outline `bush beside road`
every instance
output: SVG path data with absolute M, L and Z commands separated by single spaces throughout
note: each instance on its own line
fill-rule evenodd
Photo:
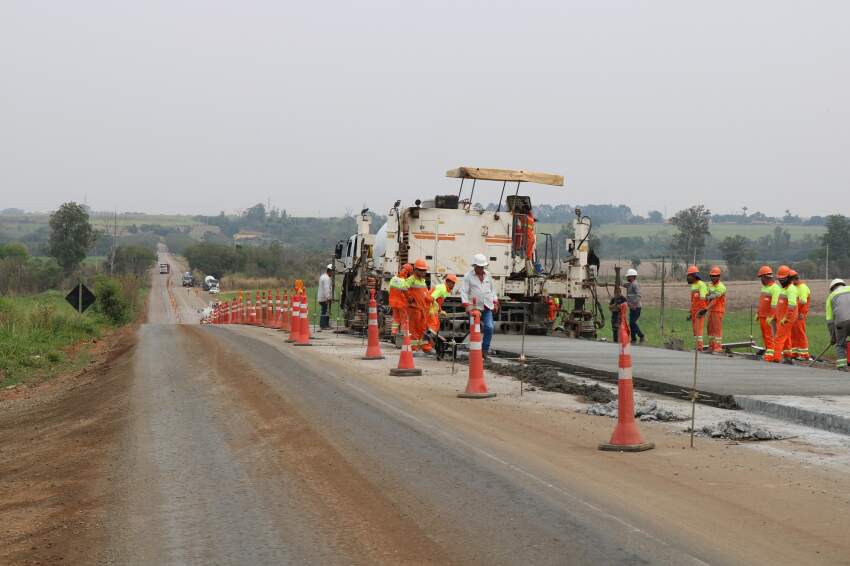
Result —
M 90 350 L 94 344 L 112 330 L 134 320 L 143 312 L 147 290 L 136 278 L 124 277 L 116 279 L 102 278 L 91 285 L 96 294 L 102 295 L 104 301 L 98 302 L 81 316 L 64 300 L 66 292 L 53 290 L 35 294 L 0 298 L 0 389 L 26 382 L 48 379 L 65 371 L 71 371 L 88 363 Z

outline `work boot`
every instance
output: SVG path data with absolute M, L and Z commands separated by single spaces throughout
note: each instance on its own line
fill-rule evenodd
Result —
M 639 343 L 643 344 L 644 342 L 645 344 L 646 338 L 645 340 L 645 335 L 641 335 L 639 339 Z

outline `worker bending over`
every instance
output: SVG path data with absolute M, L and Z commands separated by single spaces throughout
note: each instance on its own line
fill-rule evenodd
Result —
M 431 302 L 429 311 L 428 328 L 433 332 L 437 333 L 440 329 L 440 316 L 447 316 L 443 309 L 443 304 L 446 297 L 450 296 L 457 281 L 456 275 L 452 274 L 448 274 L 445 279 L 445 282 L 435 286 L 431 293 Z
M 810 308 L 811 291 L 807 284 L 801 280 L 798 273 L 792 268 L 790 274 L 793 285 L 797 288 L 798 296 L 798 317 L 792 328 L 791 342 L 792 344 L 792 355 L 795 359 L 806 360 L 810 359 L 807 331 L 807 320 Z
M 479 253 L 474 256 L 471 269 L 464 275 L 461 287 L 461 299 L 466 312 L 472 311 L 474 300 L 476 309 L 480 310 L 481 314 L 480 324 L 483 336 L 482 343 L 482 352 L 488 356 L 494 327 L 493 313 L 499 311 L 499 304 L 492 276 L 484 269 L 488 265 L 487 256 Z
M 704 347 L 703 335 L 704 323 L 704 318 L 707 311 L 707 305 L 708 287 L 703 280 L 698 268 L 696 265 L 692 265 L 687 268 L 686 278 L 690 286 L 691 305 L 688 319 L 691 320 L 695 342 L 695 348 L 699 351 L 703 351 Z
M 407 278 L 413 273 L 413 266 L 409 263 L 403 265 L 399 273 L 390 280 L 389 303 L 392 313 L 391 335 L 394 337 L 398 335 L 399 329 L 407 318 L 408 299 L 407 295 L 408 287 Z
M 826 320 L 830 335 L 831 344 L 835 344 L 836 369 L 840 371 L 847 371 L 848 359 L 848 352 L 850 345 L 846 342 L 850 334 L 850 289 L 842 279 L 834 279 L 830 285 L 830 293 L 826 301 Z
M 718 353 L 722 351 L 723 324 L 726 307 L 726 296 L 727 290 L 725 285 L 720 279 L 721 275 L 721 271 L 719 267 L 715 266 L 709 271 L 710 281 L 707 285 L 708 289 L 708 294 L 707 299 L 709 303 L 708 312 L 707 328 L 709 341 L 709 350 L 713 353 Z
M 428 267 L 425 259 L 420 258 L 413 263 L 413 274 L 407 279 L 408 313 L 412 350 L 421 350 L 427 352 L 432 349 L 430 342 L 423 340 L 427 327 L 427 315 L 430 305 L 430 295 L 426 279 Z
M 770 361 L 778 363 L 784 359 L 791 363 L 792 358 L 791 337 L 792 329 L 797 320 L 798 314 L 797 288 L 791 284 L 790 267 L 783 265 L 777 269 L 777 278 L 781 288 L 778 299 L 776 310 L 776 321 L 777 329 L 774 344 L 774 355 Z

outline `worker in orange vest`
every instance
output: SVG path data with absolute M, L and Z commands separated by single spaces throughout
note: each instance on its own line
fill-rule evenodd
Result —
M 450 296 L 457 282 L 457 276 L 454 274 L 448 274 L 445 279 L 445 282 L 435 286 L 431 293 L 431 303 L 429 309 L 428 328 L 435 333 L 439 332 L 440 326 L 440 316 L 447 316 L 443 309 L 443 304 L 446 297 Z
M 707 285 L 709 293 L 707 297 L 708 301 L 708 315 L 707 326 L 709 342 L 709 350 L 713 353 L 718 353 L 722 351 L 723 319 L 725 315 L 726 305 L 726 294 L 727 290 L 725 285 L 720 279 L 721 275 L 721 271 L 719 267 L 715 266 L 709 271 L 710 281 Z
M 391 335 L 394 337 L 398 335 L 399 328 L 407 318 L 408 301 L 407 294 L 408 289 L 407 278 L 413 273 L 413 266 L 409 263 L 403 265 L 398 274 L 390 280 L 389 291 L 389 305 L 392 311 L 392 316 Z
M 687 281 L 690 285 L 691 305 L 688 319 L 691 320 L 695 342 L 695 347 L 698 351 L 702 351 L 704 347 L 703 337 L 704 319 L 708 305 L 707 300 L 708 292 L 708 288 L 701 275 L 696 265 L 692 265 L 687 268 L 686 277 Z
M 770 361 L 778 363 L 784 359 L 790 363 L 792 358 L 791 335 L 792 330 L 798 318 L 798 289 L 791 283 L 790 269 L 787 265 L 781 265 L 777 271 L 777 278 L 781 288 L 776 306 L 776 318 L 777 330 L 774 345 L 774 355 Z
M 526 259 L 533 264 L 534 262 L 534 254 L 536 247 L 535 219 L 531 211 L 527 215 L 527 227 L 526 250 Z
M 432 347 L 429 341 L 423 340 L 427 327 L 427 315 L 430 305 L 430 293 L 425 279 L 427 275 L 428 267 L 426 260 L 421 258 L 415 261 L 413 265 L 413 273 L 407 280 L 408 316 L 411 338 L 411 346 L 413 350 L 430 351 Z
M 757 311 L 757 319 L 759 323 L 762 335 L 765 350 L 763 358 L 766 361 L 772 361 L 774 355 L 776 307 L 781 289 L 775 280 L 773 271 L 769 266 L 765 265 L 760 267 L 758 274 L 762 284 Z
M 809 312 L 811 297 L 811 291 L 807 284 L 801 280 L 798 273 L 792 268 L 790 274 L 792 280 L 792 284 L 797 288 L 798 294 L 798 318 L 792 329 L 791 342 L 792 340 L 792 357 L 802 360 L 810 360 L 810 355 L 807 334 L 807 319 Z

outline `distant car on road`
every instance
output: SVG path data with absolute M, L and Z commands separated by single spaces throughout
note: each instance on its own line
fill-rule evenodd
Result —
M 205 277 L 203 285 L 203 289 L 211 293 L 212 294 L 216 294 L 220 292 L 219 281 L 212 276 L 209 275 Z
M 164 264 L 160 264 L 159 267 L 159 273 L 162 274 L 169 274 L 170 272 L 170 265 L 166 263 Z
M 182 277 L 182 286 L 185 287 L 193 287 L 194 285 L 194 280 L 193 275 L 189 272 L 185 272 Z

